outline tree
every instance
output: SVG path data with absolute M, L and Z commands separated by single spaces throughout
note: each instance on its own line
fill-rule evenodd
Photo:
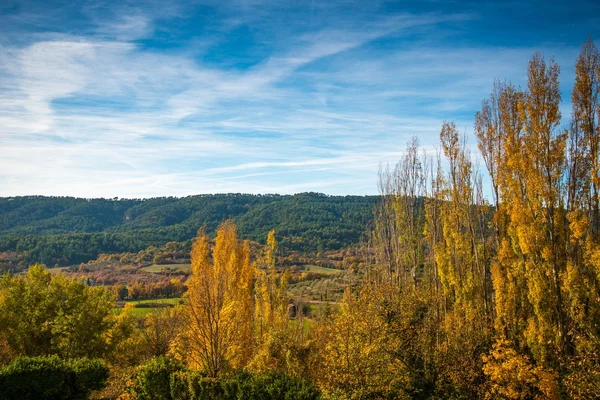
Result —
M 275 237 L 275 231 L 271 230 L 267 237 L 267 242 L 262 254 L 257 261 L 255 266 L 254 309 L 254 329 L 255 349 L 252 362 L 250 366 L 252 370 L 261 371 L 282 369 L 284 358 L 281 350 L 285 346 L 288 324 L 288 301 L 287 294 L 288 272 L 278 273 L 275 267 L 278 253 L 278 244 Z
M 228 368 L 239 368 L 245 366 L 252 354 L 252 297 L 253 269 L 250 263 L 250 254 L 248 242 L 240 242 L 237 237 L 236 228 L 232 221 L 226 221 L 219 226 L 211 256 L 209 240 L 205 234 L 201 232 L 192 247 L 191 268 L 192 274 L 188 282 L 187 321 L 185 336 L 182 337 L 186 352 L 183 356 L 191 367 L 202 370 L 210 376 L 215 377 Z
M 141 343 L 141 348 L 145 355 L 152 357 L 165 356 L 171 352 L 172 345 L 176 342 L 176 338 L 182 328 L 182 323 L 184 308 L 180 306 L 172 307 L 168 307 L 158 311 L 155 311 L 147 315 L 144 321 L 144 325 L 140 332 L 142 338 Z
M 350 288 L 346 288 L 339 312 L 333 315 L 331 320 L 322 324 L 317 331 L 320 349 L 318 354 L 320 367 L 316 377 L 325 392 L 336 398 L 358 399 L 377 398 L 391 398 L 400 399 L 409 397 L 404 390 L 409 384 L 405 367 L 395 355 L 399 338 L 391 333 L 389 324 L 385 320 L 384 297 L 379 289 L 372 285 L 366 283 L 357 294 L 353 294 Z
M 558 128 L 560 117 L 559 67 L 553 61 L 548 65 L 540 54 L 535 54 L 529 64 L 527 93 L 521 93 L 508 86 L 501 89 L 499 96 L 499 124 L 501 149 L 495 151 L 501 156 L 498 163 L 499 213 L 505 213 L 507 217 L 496 217 L 496 224 L 507 224 L 496 229 L 500 236 L 497 262 L 492 271 L 495 291 L 498 295 L 496 328 L 514 340 L 517 346 L 528 346 L 538 361 L 545 362 L 558 354 L 564 353 L 569 345 L 567 315 L 564 308 L 562 276 L 566 264 L 565 243 L 565 214 L 564 193 L 566 133 Z M 479 134 L 480 147 L 486 148 L 490 140 Z
M 598 351 L 600 344 L 600 300 L 600 224 L 600 98 L 600 53 L 590 38 L 582 47 L 576 66 L 576 76 L 572 96 L 572 122 L 569 130 L 568 157 L 567 219 L 568 227 L 566 231 L 567 265 L 561 277 L 564 284 L 565 304 L 565 311 L 569 317 L 569 329 L 574 350 L 568 366 L 571 372 L 565 381 L 570 396 L 580 398 L 597 398 L 600 394 L 600 359 Z
M 499 340 L 489 355 L 483 357 L 485 364 L 483 369 L 490 382 L 489 390 L 486 394 L 486 399 L 495 399 L 499 398 L 521 400 L 534 398 L 539 399 L 560 399 L 560 393 L 557 380 L 558 374 L 551 370 L 547 370 L 541 366 L 534 367 L 526 356 L 517 353 L 506 340 Z
M 0 280 L 0 337 L 4 337 L 10 349 L 19 355 L 36 356 L 56 354 L 64 358 L 85 357 L 102 357 L 110 351 L 108 332 L 113 324 L 112 311 L 114 301 L 110 293 L 101 288 L 89 287 L 81 282 L 62 275 L 52 275 L 43 265 L 33 265 L 25 275 L 12 277 L 6 276 Z

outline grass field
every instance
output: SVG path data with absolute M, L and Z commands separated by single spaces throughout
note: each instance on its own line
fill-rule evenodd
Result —
M 341 274 L 345 272 L 344 271 L 339 269 L 328 268 L 314 265 L 303 265 L 300 270 L 307 272 L 311 272 L 329 275 L 337 274 Z
M 164 298 L 162 299 L 153 299 L 135 300 L 131 300 L 125 301 L 125 304 L 132 304 L 134 307 L 129 309 L 129 315 L 137 317 L 141 317 L 145 316 L 150 313 L 163 309 L 166 307 L 172 307 L 183 302 L 182 298 Z M 123 311 L 123 307 L 116 307 L 112 309 L 114 313 L 119 314 Z
M 145 272 L 158 273 L 168 271 L 190 271 L 190 263 L 183 264 L 185 263 L 178 263 L 176 264 L 156 264 L 142 268 Z
M 160 298 L 159 299 L 155 299 L 133 300 L 127 300 L 126 303 L 131 304 L 132 304 L 137 307 L 138 305 L 153 304 L 165 304 L 174 305 L 179 304 L 182 300 L 182 298 Z
M 149 314 L 158 310 L 160 309 L 150 308 L 133 308 L 128 310 L 129 315 L 136 317 L 144 317 Z M 122 308 L 116 308 L 112 310 L 117 314 L 119 314 L 124 311 L 123 310 Z

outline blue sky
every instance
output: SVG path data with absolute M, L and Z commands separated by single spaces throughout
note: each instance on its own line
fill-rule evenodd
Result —
M 468 137 L 469 146 L 477 147 L 472 134 L 473 117 L 497 77 L 524 86 L 527 62 L 536 50 L 560 64 L 564 123 L 570 116 L 570 95 L 576 57 L 588 34 L 600 38 L 600 6 L 594 2 L 446 1 L 390 2 L 386 1 L 250 0 L 185 2 L 153 1 L 4 1 L 0 2 L 0 196 L 37 194 L 91 197 L 141 197 L 233 192 L 258 193 L 289 193 L 316 191 L 331 194 L 377 194 L 377 171 L 381 163 L 396 163 L 410 138 L 416 135 L 425 151 L 435 152 L 442 120 L 453 120 Z

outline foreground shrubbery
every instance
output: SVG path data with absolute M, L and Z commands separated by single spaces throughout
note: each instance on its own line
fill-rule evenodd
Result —
M 127 399 L 154 400 L 279 400 L 315 400 L 320 398 L 320 391 L 310 383 L 281 374 L 273 373 L 252 374 L 245 372 L 241 372 L 219 378 L 210 378 L 196 371 L 189 370 L 177 361 L 164 357 L 157 357 L 139 366 L 127 392 L 122 398 Z
M 0 400 L 18 399 L 22 400 L 55 399 L 86 399 L 92 391 L 101 389 L 108 378 L 109 372 L 107 367 L 102 360 L 85 358 L 70 360 L 64 360 L 55 355 L 45 357 L 20 357 L 0 370 Z

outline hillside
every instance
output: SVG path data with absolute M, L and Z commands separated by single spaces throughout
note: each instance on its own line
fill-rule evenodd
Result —
M 378 200 L 378 196 L 328 196 L 316 193 L 303 193 L 294 195 L 259 195 L 237 194 L 200 195 L 181 198 L 170 197 L 143 199 L 93 199 L 35 196 L 0 198 L 0 252 L 13 251 L 21 253 L 22 261 L 66 265 L 93 260 L 99 253 L 137 251 L 152 245 L 162 245 L 171 241 L 185 241 L 194 237 L 198 229 L 203 228 L 211 235 L 221 221 L 231 217 L 236 221 L 241 237 L 263 242 L 270 229 L 276 230 L 282 248 L 309 252 L 338 249 L 357 243 L 371 224 L 374 206 Z

